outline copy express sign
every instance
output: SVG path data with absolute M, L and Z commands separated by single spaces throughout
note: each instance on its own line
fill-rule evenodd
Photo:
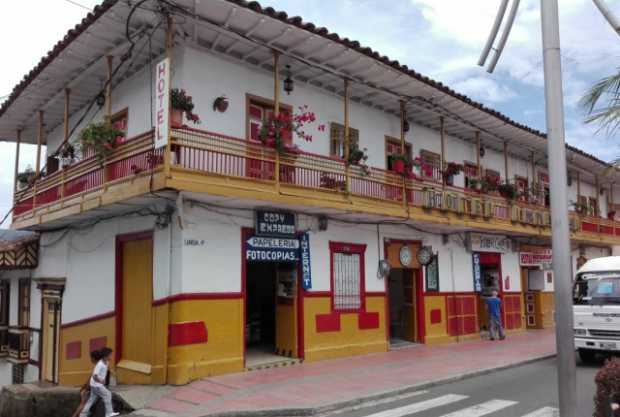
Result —
M 294 213 L 278 211 L 256 210 L 256 220 L 255 231 L 257 236 L 286 237 L 290 238 L 295 237 L 296 231 L 296 218 Z

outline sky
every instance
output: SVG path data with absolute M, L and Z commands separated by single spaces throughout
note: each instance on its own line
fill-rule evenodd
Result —
M 290 16 L 299 15 L 306 20 L 361 43 L 499 111 L 520 122 L 545 132 L 542 48 L 541 44 L 539 0 L 523 0 L 507 46 L 494 73 L 490 74 L 476 64 L 501 0 L 263 0 L 260 4 L 286 11 Z M 620 157 L 620 137 L 597 131 L 596 126 L 583 124 L 584 113 L 577 102 L 592 84 L 617 70 L 620 62 L 620 38 L 606 22 L 591 0 L 559 0 L 564 84 L 566 141 L 607 161 Z M 86 15 L 87 10 L 75 3 L 91 8 L 100 2 L 96 0 L 35 0 L 34 2 L 14 1 L 0 2 L 0 39 L 14 39 L 0 44 L 0 56 L 10 57 L 10 65 L 0 65 L 0 103 L 12 89 L 65 34 Z M 0 220 L 11 207 L 15 144 L 0 142 Z M 23 146 L 21 154 L 20 170 L 35 163 L 34 146 Z M 620 18 L 620 0 L 606 0 L 609 6 Z M 33 2 L 39 10 L 32 14 Z

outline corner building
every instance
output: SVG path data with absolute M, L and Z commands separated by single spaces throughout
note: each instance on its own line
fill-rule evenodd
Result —
M 37 176 L 15 187 L 12 227 L 29 238 L 0 244 L 0 259 L 20 259 L 0 264 L 0 377 L 3 383 L 43 380 L 66 385 L 82 385 L 90 371 L 89 351 L 105 345 L 113 347 L 119 384 L 181 384 L 203 377 L 285 363 L 361 355 L 413 344 L 455 343 L 485 337 L 487 319 L 482 296 L 497 289 L 503 301 L 502 320 L 509 333 L 553 326 L 553 289 L 556 278 L 551 271 L 549 188 L 545 135 L 517 122 L 354 42 L 253 2 L 231 1 L 194 2 L 177 0 L 167 16 L 107 0 L 70 32 L 17 87 L 0 109 L 0 135 L 18 144 L 16 172 L 21 172 L 19 145 L 37 144 Z M 575 270 L 585 260 L 610 254 L 620 241 L 620 226 L 615 220 L 617 181 L 603 175 L 609 165 L 576 148 L 567 147 L 570 186 L 572 257 Z M 318 121 L 303 128 L 312 141 L 285 133 L 281 152 L 261 140 L 261 129 L 272 114 L 296 112 L 306 104 Z M 68 152 L 67 143 L 78 145 L 81 131 L 91 123 L 104 121 L 125 133 L 103 158 L 92 152 Z M 163 112 L 158 96 L 161 85 L 191 94 L 201 125 Z M 167 62 L 171 80 L 158 78 L 157 64 Z M 403 172 L 398 160 L 418 161 L 412 173 Z M 127 23 L 136 45 L 128 56 Z M 352 152 L 363 150 L 368 160 L 352 161 Z M 488 186 L 507 183 L 514 194 Z M 29 250 L 29 261 L 19 256 Z

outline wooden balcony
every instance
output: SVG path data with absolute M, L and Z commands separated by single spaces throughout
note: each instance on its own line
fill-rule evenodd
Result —
M 10 328 L 8 331 L 8 359 L 10 362 L 19 364 L 28 363 L 30 352 L 30 333 L 28 328 Z
M 185 127 L 172 131 L 169 175 L 164 175 L 164 150 L 153 150 L 152 131 L 128 141 L 116 149 L 110 159 L 103 165 L 95 158 L 87 159 L 38 181 L 30 188 L 15 195 L 17 204 L 14 214 L 14 227 L 26 227 L 78 213 L 160 189 L 168 188 L 234 198 L 255 200 L 284 206 L 339 210 L 343 212 L 388 217 L 396 221 L 413 220 L 484 231 L 496 231 L 546 237 L 550 236 L 550 215 L 547 206 L 520 201 L 509 201 L 498 195 L 487 195 L 472 190 L 443 185 L 439 175 L 410 179 L 386 170 L 371 168 L 366 172 L 358 166 L 347 166 L 342 159 L 304 152 L 279 154 L 259 143 Z M 620 223 L 595 217 L 581 217 L 571 212 L 571 228 L 573 240 L 604 244 L 620 244 Z

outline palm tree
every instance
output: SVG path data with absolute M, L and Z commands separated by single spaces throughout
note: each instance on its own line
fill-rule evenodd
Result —
M 597 123 L 600 125 L 599 130 L 605 130 L 610 134 L 615 133 L 620 126 L 620 68 L 616 73 L 600 80 L 590 89 L 580 101 L 580 103 L 587 111 L 588 115 L 585 121 L 587 123 Z

